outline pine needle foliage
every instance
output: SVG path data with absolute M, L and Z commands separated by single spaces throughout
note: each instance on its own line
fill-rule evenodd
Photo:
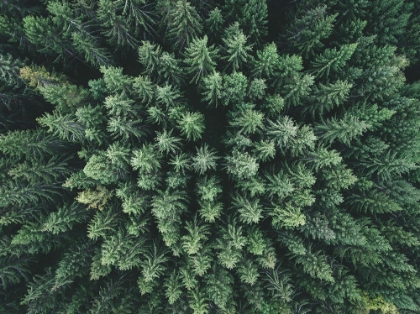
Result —
M 419 281 L 420 185 L 420 95 L 419 56 L 420 4 L 414 0 L 283 1 L 267 0 L 57 0 L 25 1 L 7 0 L 0 3 L 0 313 L 99 313 L 151 313 L 156 314 L 259 313 L 420 313 Z

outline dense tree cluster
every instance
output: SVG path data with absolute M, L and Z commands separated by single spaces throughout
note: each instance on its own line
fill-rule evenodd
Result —
M 420 49 L 420 2 L 416 0 L 187 0 L 4 0 L 0 7 L 0 313 L 59 314 L 186 313 L 282 313 L 420 313 Z

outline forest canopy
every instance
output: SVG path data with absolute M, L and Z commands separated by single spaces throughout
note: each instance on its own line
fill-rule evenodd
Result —
M 7 0 L 0 2 L 0 313 L 57 314 L 137 314 L 150 313 L 205 314 L 402 313 L 420 313 L 420 58 L 420 1 L 414 0 Z

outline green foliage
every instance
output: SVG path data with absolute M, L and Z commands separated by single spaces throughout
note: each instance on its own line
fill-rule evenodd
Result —
M 149 173 L 156 170 L 160 168 L 160 164 L 154 149 L 153 145 L 146 145 L 145 143 L 141 149 L 133 152 L 134 156 L 131 160 L 131 165 L 134 170 L 138 170 L 142 173 Z
M 244 153 L 234 150 L 231 156 L 226 157 L 226 169 L 228 174 L 231 174 L 238 179 L 249 179 L 256 175 L 258 171 L 259 167 L 258 161 L 247 152 Z
M 248 34 L 252 41 L 258 44 L 262 41 L 267 34 L 267 25 L 268 11 L 267 4 L 265 0 L 250 0 L 245 3 L 242 9 L 242 18 L 240 21 L 241 25 L 246 29 Z
M 277 229 L 284 228 L 292 228 L 300 226 L 305 224 L 305 216 L 301 212 L 301 208 L 295 206 L 290 203 L 286 203 L 285 207 L 281 206 L 276 206 L 271 210 L 269 214 L 273 217 L 272 223 L 273 227 Z
M 159 193 L 153 197 L 152 204 L 152 213 L 158 221 L 158 227 L 163 236 L 164 241 L 167 246 L 175 248 L 175 244 L 180 240 L 179 228 L 181 223 L 181 216 L 187 207 L 187 198 L 184 191 L 177 191 L 171 192 L 168 190 Z
M 64 39 L 59 36 L 59 32 L 57 28 L 53 24 L 51 17 L 36 17 L 31 15 L 27 15 L 23 20 L 24 31 L 26 36 L 29 40 L 41 53 L 45 53 L 49 54 L 58 53 L 58 54 L 63 52 L 66 44 Z
M 300 16 L 295 19 L 291 24 L 286 37 L 292 46 L 305 55 L 311 52 L 315 49 L 318 49 L 323 46 L 322 40 L 326 39 L 332 34 L 334 23 L 338 14 L 327 15 L 327 6 L 323 5 L 315 8 L 311 10 L 303 11 Z
M 90 216 L 84 207 L 79 204 L 75 202 L 65 205 L 59 208 L 57 212 L 52 212 L 42 220 L 41 227 L 41 231 L 45 232 L 49 232 L 53 234 L 57 234 L 65 232 L 72 229 L 75 225 L 86 220 Z
M 295 77 L 293 82 L 285 86 L 288 91 L 284 98 L 285 101 L 288 106 L 292 105 L 297 106 L 302 103 L 303 100 L 308 96 L 311 91 L 311 87 L 314 83 L 314 77 L 310 75 L 306 75 L 299 77 Z
M 73 142 L 81 142 L 84 138 L 84 130 L 83 126 L 78 123 L 73 115 L 62 115 L 55 113 L 53 114 L 46 114 L 42 117 L 37 119 L 37 120 L 41 126 L 48 127 L 48 132 L 50 132 L 62 139 L 67 140 Z
M 181 140 L 179 138 L 172 136 L 172 131 L 167 132 L 165 129 L 162 133 L 158 132 L 157 133 L 155 146 L 156 146 L 160 153 L 167 153 L 171 152 L 174 153 L 179 150 L 180 150 L 180 144 L 179 144 Z
M 77 52 L 83 55 L 85 60 L 93 65 L 93 66 L 98 67 L 111 65 L 113 62 L 110 55 L 109 51 L 107 49 L 99 47 L 98 42 L 90 36 L 88 35 L 77 33 L 73 33 L 72 36 L 73 43 L 76 48 Z
M 39 182 L 26 184 L 19 182 L 14 181 L 10 181 L 7 185 L 2 186 L 0 190 L 0 207 L 16 206 L 34 203 L 39 202 L 52 202 L 54 199 L 54 197 L 60 195 L 59 191 L 59 187 L 55 184 L 43 184 Z
M 64 147 L 65 147 L 64 142 L 54 136 L 46 134 L 46 132 L 42 130 L 30 131 L 32 130 L 18 130 L 10 132 L 4 134 L 0 134 L 0 150 L 4 155 L 15 157 L 30 156 L 39 157 L 51 154 Z
M 148 104 L 150 103 L 154 96 L 154 88 L 153 84 L 147 76 L 143 77 L 144 76 L 139 76 L 134 79 L 133 88 L 133 92 L 138 95 L 142 102 Z
M 278 66 L 279 62 L 279 56 L 277 52 L 276 44 L 272 43 L 265 46 L 262 51 L 258 50 L 256 54 L 257 56 L 255 60 L 252 65 L 252 72 L 253 76 L 260 77 L 266 77 L 268 78 L 273 76 L 274 72 Z
M 98 4 L 97 14 L 97 18 L 100 23 L 102 27 L 102 33 L 106 38 L 108 42 L 112 45 L 123 46 L 128 46 L 132 48 L 135 48 L 138 42 L 135 38 L 131 32 L 128 21 L 126 18 L 118 14 L 118 3 L 107 0 L 101 0 Z
M 182 289 L 182 284 L 180 280 L 180 276 L 178 272 L 175 271 L 171 273 L 170 277 L 167 278 L 165 283 L 165 287 L 167 288 L 166 292 L 166 296 L 168 299 L 169 304 L 174 304 L 181 296 L 183 292 L 182 293 L 181 287 Z
M 219 202 L 203 201 L 200 202 L 200 207 L 199 211 L 200 215 L 206 222 L 210 222 L 211 223 L 215 222 L 216 218 L 219 218 L 223 209 L 223 204 Z
M 106 188 L 102 187 L 103 186 L 98 186 L 95 191 L 90 189 L 86 190 L 85 190 L 79 193 L 76 199 L 78 202 L 83 204 L 88 205 L 88 208 L 92 208 L 102 210 L 107 203 L 109 199 L 111 196 Z
M 178 122 L 178 126 L 181 132 L 189 141 L 191 140 L 195 141 L 201 138 L 203 133 L 205 129 L 204 120 L 204 116 L 200 113 L 196 112 L 192 113 L 188 112 L 181 115 L 180 119 Z
M 0 278 L 0 282 L 3 289 L 6 290 L 8 286 L 12 286 L 21 282 L 22 278 L 27 279 L 30 272 L 29 267 L 29 263 L 31 259 L 27 257 L 23 257 L 19 258 L 19 257 L 6 256 L 1 258 Z
M 216 7 L 210 11 L 208 19 L 206 21 L 206 25 L 209 31 L 209 34 L 217 34 L 221 30 L 223 23 L 224 19 L 222 13 L 220 9 Z
M 217 57 L 217 51 L 214 45 L 207 47 L 209 37 L 205 36 L 201 39 L 194 39 L 189 45 L 186 49 L 186 54 L 185 62 L 187 65 L 187 70 L 192 78 L 190 82 L 198 83 L 201 79 L 201 78 L 214 71 L 216 63 L 215 60 Z
M 232 204 L 233 208 L 239 212 L 239 219 L 243 222 L 249 224 L 253 223 L 257 223 L 261 220 L 262 216 L 262 208 L 260 204 L 258 199 L 252 199 L 250 200 L 240 195 L 237 195 L 232 198 Z
M 232 126 L 240 127 L 240 132 L 243 132 L 245 134 L 250 134 L 255 133 L 260 130 L 261 130 L 263 126 L 264 114 L 255 110 L 248 109 L 246 110 L 241 112 L 237 114 L 235 118 L 230 124 Z
M 204 174 L 207 171 L 216 169 L 216 161 L 218 158 L 215 151 L 207 146 L 207 145 L 202 146 L 204 147 L 197 148 L 197 152 L 195 156 L 192 157 L 192 161 L 191 165 L 194 170 L 200 174 Z
M 34 158 L 32 161 L 26 160 L 22 163 L 16 165 L 9 170 L 8 175 L 14 179 L 18 180 L 22 178 L 29 182 L 35 183 L 40 181 L 44 181 L 47 183 L 52 183 L 61 179 L 71 173 L 71 171 L 68 167 L 68 160 L 58 160 L 57 157 L 53 157 L 48 160 L 41 161 Z
M 244 34 L 239 28 L 239 23 L 235 23 L 230 27 L 226 31 L 226 36 L 223 40 L 224 46 L 222 59 L 225 59 L 227 64 L 227 68 L 231 68 L 233 72 L 240 70 L 242 63 L 245 63 L 252 48 L 250 45 L 247 45 L 247 38 Z
M 166 5 L 170 6 L 167 8 L 168 12 L 164 18 L 167 22 L 167 28 L 168 30 L 166 34 L 173 44 L 173 49 L 181 49 L 185 47 L 190 45 L 194 38 L 198 37 L 201 33 L 202 29 L 201 19 L 196 10 L 191 4 L 191 3 L 185 0 L 179 0 L 172 4 L 169 1 Z
M 343 45 L 338 52 L 336 49 L 326 49 L 322 55 L 318 56 L 312 64 L 311 64 L 313 69 L 312 73 L 316 74 L 316 76 L 324 76 L 328 78 L 332 69 L 333 72 L 339 72 L 344 67 L 346 62 L 350 59 L 356 48 L 358 44 L 351 44 L 349 45 Z
M 315 130 L 319 135 L 319 140 L 330 145 L 334 140 L 336 140 L 347 145 L 350 145 L 350 141 L 358 136 L 362 135 L 370 126 L 370 125 L 363 121 L 359 120 L 353 116 L 349 115 L 345 115 L 343 119 L 339 120 L 332 118 L 328 120 L 317 126 Z
M 118 67 L 110 67 L 100 66 L 100 70 L 103 75 L 103 77 L 106 88 L 114 93 L 125 92 L 129 91 L 132 84 L 133 78 L 126 76 L 122 73 L 124 68 Z
M 102 245 L 101 250 L 101 258 L 100 262 L 102 266 L 114 266 L 123 271 L 132 269 L 134 267 L 139 267 L 141 263 L 140 255 L 142 254 L 144 250 L 143 246 L 144 240 L 140 238 L 136 238 L 131 235 L 127 235 L 124 231 L 120 230 L 114 235 L 110 236 L 106 238 Z
M 21 66 L 22 67 L 23 67 L 23 63 L 19 60 L 17 59 L 13 59 L 12 55 L 8 54 L 6 55 L 0 54 L 0 80 L 5 84 L 12 86 L 14 85 L 17 86 L 21 85 L 23 83 L 21 79 L 19 74 Z
M 237 104 L 243 102 L 246 96 L 246 92 L 248 83 L 246 76 L 239 72 L 235 72 L 230 75 L 226 75 L 224 78 L 223 90 L 222 95 L 222 101 L 223 105 L 227 106 L 231 104 Z
M 275 122 L 268 120 L 268 124 L 266 133 L 272 140 L 276 142 L 277 146 L 280 148 L 284 148 L 291 144 L 291 143 L 296 136 L 297 135 L 298 127 L 294 124 L 293 120 L 286 116 L 280 116 Z
M 219 103 L 222 96 L 223 89 L 223 85 L 222 76 L 217 72 L 213 72 L 213 74 L 207 75 L 209 76 L 203 78 L 204 87 L 204 91 L 203 93 L 204 95 L 203 100 L 207 102 L 210 105 L 217 107 Z
M 334 83 L 331 83 L 327 85 L 320 84 L 316 89 L 314 100 L 314 104 L 307 109 L 313 116 L 316 113 L 322 115 L 326 112 L 329 112 L 335 108 L 343 104 L 348 98 L 349 93 L 353 85 L 345 81 L 338 80 Z
M 0 5 L 0 313 L 270 313 L 419 313 L 420 307 L 418 271 L 419 249 L 420 116 L 419 53 L 420 5 L 415 0 L 281 1 L 255 0 L 99 0 L 55 0 L 27 1 L 7 0 Z
M 264 162 L 265 161 L 273 159 L 276 153 L 276 150 L 275 145 L 273 141 L 262 141 L 255 143 L 254 153 L 255 153 L 258 159 Z
M 53 311 L 57 309 L 58 305 L 58 301 L 55 295 L 59 292 L 53 290 L 53 288 L 55 281 L 54 273 L 52 272 L 51 268 L 47 268 L 46 274 L 42 275 L 38 275 L 34 277 L 31 283 L 29 283 L 29 287 L 27 295 L 23 298 L 22 303 L 28 307 L 29 313 L 48 313 L 45 311 Z
M 191 223 L 187 222 L 185 228 L 188 233 L 182 237 L 182 246 L 184 250 L 188 255 L 192 255 L 197 254 L 199 250 L 203 248 L 203 242 L 208 239 L 209 230 L 208 225 L 199 225 L 199 222 L 197 222 L 197 217 L 194 217 L 194 219 Z

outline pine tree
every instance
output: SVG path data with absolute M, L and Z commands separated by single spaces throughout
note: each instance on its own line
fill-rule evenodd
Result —
M 209 148 L 207 145 L 202 146 L 204 147 L 196 148 L 196 155 L 192 157 L 192 163 L 191 165 L 194 170 L 200 174 L 204 174 L 206 171 L 211 170 L 215 170 L 216 168 L 216 162 L 218 158 L 214 149 Z
M 279 56 L 277 52 L 277 48 L 275 44 L 271 42 L 271 44 L 265 46 L 262 51 L 257 51 L 257 58 L 253 62 L 252 75 L 258 77 L 264 77 L 269 78 L 273 75 L 279 64 Z
M 185 228 L 188 233 L 182 237 L 182 246 L 184 250 L 189 255 L 194 255 L 198 253 L 202 248 L 204 244 L 203 242 L 208 239 L 209 231 L 208 225 L 200 225 L 198 221 L 196 215 L 191 223 L 187 222 Z
M 218 34 L 221 31 L 224 20 L 223 16 L 220 9 L 216 7 L 212 10 L 211 10 L 207 19 L 205 22 L 207 27 L 209 31 L 208 33 L 213 36 Z
M 293 120 L 286 116 L 280 117 L 276 122 L 268 121 L 269 125 L 267 128 L 266 134 L 281 148 L 287 147 L 293 140 L 296 137 L 298 128 L 294 123 Z
M 127 16 L 130 23 L 134 23 L 135 31 L 136 35 L 143 31 L 151 35 L 156 34 L 155 25 L 156 14 L 154 11 L 154 4 L 146 1 L 140 0 L 132 0 L 125 2 L 123 9 L 122 14 L 123 15 Z
M 259 165 L 256 159 L 248 153 L 242 153 L 237 150 L 233 151 L 231 156 L 226 157 L 226 169 L 228 173 L 233 175 L 238 179 L 245 179 L 243 178 L 249 179 L 256 175 L 259 169 Z
M 165 286 L 167 288 L 166 293 L 165 293 L 168 300 L 169 304 L 174 304 L 181 296 L 183 292 L 181 291 L 182 285 L 180 281 L 180 276 L 178 272 L 175 271 L 171 273 L 171 276 L 166 279 Z
M 155 145 L 158 149 L 160 153 L 167 153 L 171 152 L 174 153 L 179 150 L 180 150 L 180 144 L 179 144 L 181 140 L 179 138 L 172 136 L 172 131 L 167 132 L 165 129 L 162 133 L 158 132 L 157 131 L 156 141 L 156 145 Z
M 273 141 L 262 141 L 255 143 L 255 145 L 254 152 L 258 159 L 264 162 L 270 160 L 274 158 L 276 154 L 276 150 L 275 145 Z
M 153 145 L 149 144 L 148 145 L 144 144 L 141 149 L 134 151 L 134 157 L 131 158 L 131 165 L 134 170 L 138 170 L 142 173 L 149 173 L 155 171 L 160 168 L 159 157 L 154 151 Z
M 15 131 L 0 135 L 0 149 L 2 153 L 11 156 L 18 157 L 27 156 L 40 157 L 53 154 L 62 149 L 65 148 L 65 143 L 54 135 L 48 135 L 44 130 L 39 130 L 33 131 L 28 130 L 24 131 Z
M 100 70 L 103 75 L 103 78 L 106 88 L 110 91 L 115 94 L 121 92 L 119 93 L 125 92 L 129 94 L 132 84 L 133 78 L 127 76 L 123 74 L 123 68 L 119 67 L 110 67 L 100 66 Z
M 169 7 L 167 8 L 169 12 L 164 18 L 164 20 L 167 20 L 167 31 L 166 35 L 173 43 L 173 48 L 177 49 L 181 49 L 185 47 L 190 45 L 194 39 L 201 35 L 202 29 L 201 19 L 196 10 L 188 1 L 184 0 L 178 0 L 173 6 L 168 3 Z
M 135 94 L 137 94 L 143 103 L 148 104 L 151 102 L 154 97 L 155 91 L 153 84 L 148 77 L 139 76 L 134 79 L 133 88 L 134 95 Z
M 263 113 L 256 111 L 257 110 L 248 109 L 238 114 L 232 122 L 230 122 L 230 125 L 233 126 L 240 128 L 240 132 L 242 132 L 245 134 L 251 134 L 256 133 L 262 129 L 263 125 L 264 117 Z
M 214 72 L 214 73 L 207 76 L 203 78 L 204 91 L 203 92 L 204 95 L 203 100 L 207 102 L 210 105 L 217 107 L 219 103 L 222 96 L 223 88 L 223 82 L 222 77 L 219 72 Z
M 328 85 L 319 84 L 314 91 L 316 96 L 313 98 L 314 104 L 307 109 L 313 116 L 317 113 L 321 115 L 332 110 L 337 107 L 343 104 L 348 98 L 349 93 L 353 85 L 345 81 L 338 80 L 334 83 L 326 84 Z
M 369 124 L 365 123 L 364 121 L 360 121 L 356 118 L 350 115 L 346 115 L 340 120 L 333 118 L 317 126 L 315 130 L 319 133 L 319 137 L 320 141 L 330 144 L 335 140 L 337 140 L 349 146 L 351 140 L 356 137 L 361 135 L 366 130 L 369 128 Z
M 223 50 L 224 56 L 221 58 L 226 60 L 227 64 L 227 68 L 231 68 L 233 72 L 240 70 L 242 63 L 246 62 L 248 58 L 248 55 L 253 46 L 247 45 L 247 38 L 244 34 L 239 28 L 239 23 L 235 23 L 230 27 L 226 31 L 225 39 L 223 37 L 223 42 L 225 46 Z
M 194 112 L 196 113 L 187 112 L 181 116 L 178 122 L 178 126 L 181 132 L 188 140 L 192 140 L 194 141 L 201 138 L 203 133 L 205 129 L 204 120 L 204 116 L 200 113 Z
M 73 43 L 76 51 L 83 55 L 85 60 L 91 64 L 96 67 L 104 66 L 108 66 L 113 64 L 109 51 L 104 48 L 100 47 L 96 39 L 84 34 L 78 33 L 73 33 L 72 37 Z
M 331 70 L 338 72 L 345 66 L 345 62 L 350 59 L 352 55 L 357 47 L 357 44 L 352 44 L 348 45 L 341 46 L 339 51 L 336 51 L 336 49 L 326 49 L 323 54 L 316 58 L 314 62 L 311 63 L 313 68 L 312 72 L 318 76 L 324 76 L 328 78 Z
M 159 60 L 159 65 L 158 72 L 159 78 L 161 82 L 167 82 L 175 86 L 179 86 L 184 80 L 184 74 L 181 69 L 179 60 L 175 59 L 174 55 L 166 52 L 163 52 Z
M 264 98 L 267 87 L 267 86 L 264 80 L 260 79 L 253 79 L 255 80 L 251 81 L 250 86 L 248 92 L 248 97 L 253 101 L 260 100 Z
M 3 83 L 8 85 L 11 86 L 18 86 L 22 84 L 23 83 L 19 74 L 20 72 L 20 68 L 24 67 L 23 66 L 23 62 L 18 59 L 15 59 L 9 54 L 6 55 L 0 54 L 0 79 Z
M 41 53 L 56 54 L 62 54 L 67 51 L 72 56 L 72 52 L 65 48 L 67 44 L 65 40 L 57 35 L 61 32 L 52 24 L 52 18 L 36 17 L 29 15 L 24 18 L 23 22 L 24 30 L 26 36 L 29 40 Z
M 77 122 L 74 116 L 68 115 L 63 116 L 58 114 L 47 114 L 37 120 L 41 126 L 48 127 L 48 131 L 62 139 L 74 142 L 81 142 L 84 138 L 84 127 Z
M 320 41 L 327 39 L 331 34 L 333 30 L 333 26 L 338 14 L 327 15 L 327 6 L 319 6 L 311 10 L 307 11 L 292 22 L 288 31 L 287 38 L 291 46 L 304 54 L 305 56 L 317 49 L 321 48 L 324 44 Z
M 33 158 L 32 160 L 26 160 L 22 163 L 18 164 L 13 167 L 8 171 L 8 175 L 15 180 L 22 178 L 29 182 L 34 183 L 41 181 L 45 181 L 47 183 L 51 183 L 56 182 L 65 177 L 71 173 L 71 169 L 68 169 L 68 165 L 69 159 L 63 159 L 61 160 L 56 157 L 53 157 L 48 160 L 44 162 L 40 159 Z
M 198 83 L 202 77 L 207 75 L 215 70 L 215 59 L 217 56 L 217 51 L 214 45 L 207 47 L 208 39 L 209 37 L 205 36 L 201 39 L 194 39 L 189 45 L 186 49 L 186 56 L 185 61 L 188 67 L 187 68 L 188 73 L 192 76 L 191 82 Z
M 248 35 L 253 43 L 259 44 L 262 39 L 267 35 L 267 25 L 268 11 L 267 4 L 265 0 L 248 0 L 244 5 L 241 9 L 242 9 L 242 18 L 239 23 L 247 30 Z
M 305 98 L 310 94 L 312 87 L 314 83 L 314 77 L 311 75 L 305 75 L 303 76 L 296 76 L 290 84 L 287 84 L 285 87 L 288 92 L 284 97 L 285 102 L 287 107 L 292 105 L 296 106 L 302 103 Z
M 250 200 L 245 197 L 240 195 L 237 195 L 232 197 L 232 204 L 233 208 L 239 212 L 239 220 L 245 223 L 249 224 L 253 223 L 257 223 L 261 220 L 262 216 L 262 208 L 260 204 L 258 199 L 254 199 Z
M 118 4 L 109 0 L 100 0 L 98 4 L 97 15 L 98 20 L 102 27 L 102 34 L 106 37 L 108 41 L 111 45 L 124 46 L 128 46 L 136 49 L 138 42 L 130 27 L 126 18 L 121 15 L 117 14 L 118 10 Z
M 246 94 L 248 83 L 247 77 L 243 74 L 239 72 L 235 72 L 230 75 L 227 75 L 223 77 L 222 103 L 225 107 L 231 104 L 235 104 L 243 102 L 246 96 Z

